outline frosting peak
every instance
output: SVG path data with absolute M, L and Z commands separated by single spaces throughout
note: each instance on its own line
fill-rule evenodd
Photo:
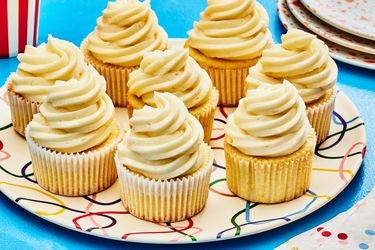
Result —
M 243 153 L 252 156 L 267 156 L 272 157 L 288 155 L 298 150 L 305 142 L 310 132 L 311 127 L 307 118 L 305 108 L 305 104 L 298 94 L 297 89 L 291 84 L 285 80 L 283 84 L 272 85 L 264 84 L 253 90 L 248 90 L 246 97 L 240 100 L 239 106 L 233 114 L 228 117 L 228 121 L 225 129 L 226 137 L 226 141 Z
M 212 86 L 212 83 L 207 73 L 197 64 L 195 60 L 188 56 L 188 49 L 177 50 L 155 51 L 147 53 L 144 57 L 140 65 L 140 69 L 134 71 L 130 74 L 128 82 L 129 93 L 135 95 L 143 100 L 143 102 L 151 106 L 155 106 L 155 102 L 153 98 L 156 91 L 161 92 L 168 92 L 172 93 L 180 98 L 188 108 L 196 107 L 206 102 L 209 97 Z
M 158 179 L 168 179 L 189 174 L 195 172 L 204 164 L 205 158 L 206 147 L 203 141 L 203 129 L 198 120 L 188 113 L 188 111 L 181 100 L 172 94 L 168 93 L 155 93 L 155 101 L 156 107 L 144 106 L 142 109 L 134 110 L 133 117 L 129 120 L 131 128 L 124 139 L 118 146 L 118 152 L 120 160 L 126 167 L 147 177 Z
M 189 57 L 188 51 L 186 48 L 181 50 L 167 50 L 163 52 L 161 51 L 150 52 L 145 55 L 140 65 L 140 69 L 145 73 L 151 75 L 162 75 L 170 72 L 182 70 L 186 64 Z
M 335 85 L 338 73 L 337 65 L 329 55 L 328 47 L 320 40 L 313 35 L 296 29 L 289 29 L 287 33 L 282 36 L 282 44 L 273 46 L 272 48 L 264 50 L 262 56 L 257 65 L 250 68 L 250 73 L 246 80 L 250 89 L 259 86 L 263 79 L 268 83 L 281 83 L 284 78 L 296 86 L 305 103 L 310 103 L 318 100 L 330 89 Z
M 81 80 L 71 79 L 67 81 L 57 81 L 55 85 L 51 87 L 45 102 L 41 105 L 39 114 L 35 114 L 33 119 L 30 123 L 30 135 L 33 140 L 41 146 L 61 152 L 71 153 L 75 153 L 84 151 L 100 144 L 108 138 L 112 130 L 112 125 L 114 117 L 114 107 L 109 97 L 105 94 L 106 88 L 106 84 L 104 79 L 91 65 L 85 69 Z
M 36 47 L 27 45 L 24 53 L 19 54 L 17 58 L 20 62 L 16 73 L 12 74 L 13 90 L 22 95 L 29 100 L 41 103 L 43 102 L 50 88 L 59 80 L 67 81 L 74 78 L 79 79 L 82 74 L 84 66 L 84 59 L 82 54 L 79 49 L 73 44 L 69 42 L 55 38 L 50 35 L 49 34 L 47 43 L 43 43 Z
M 150 1 L 139 2 L 138 0 L 118 0 L 114 2 L 109 2 L 107 7 L 103 12 L 103 16 L 97 19 L 97 28 L 88 36 L 88 48 L 96 58 L 104 62 L 122 66 L 137 66 L 146 52 L 159 49 L 163 50 L 167 48 L 167 36 L 164 30 L 158 24 L 157 18 L 150 6 Z
M 189 46 L 198 50 L 205 55 L 209 57 L 226 59 L 231 60 L 249 60 L 259 57 L 264 49 L 268 47 L 273 40 L 268 29 L 268 15 L 262 6 L 254 0 L 208 0 L 208 5 L 204 12 L 201 13 L 201 21 L 194 23 L 194 29 L 188 32 L 189 38 Z
M 213 20 L 222 20 L 235 19 L 246 16 L 251 14 L 255 4 L 255 0 L 246 1 L 242 0 L 207 0 L 208 5 L 206 9 L 203 13 L 202 16 L 208 19 Z
M 287 33 L 281 36 L 282 43 L 281 46 L 286 49 L 289 50 L 297 50 L 295 51 L 302 50 L 306 50 L 309 48 L 316 37 L 316 35 L 313 35 L 309 33 L 307 33 L 297 29 L 290 29 Z

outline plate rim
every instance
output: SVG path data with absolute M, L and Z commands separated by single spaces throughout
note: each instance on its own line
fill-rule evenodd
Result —
M 323 21 L 335 27 L 336 28 L 351 34 L 361 38 L 365 38 L 369 40 L 375 41 L 375 35 L 368 35 L 364 33 L 356 32 L 356 31 L 343 26 L 341 26 L 338 24 L 329 19 L 320 12 L 318 11 L 314 11 L 313 7 L 311 5 L 310 7 L 311 0 L 300 0 L 303 5 L 314 15 Z
M 320 30 L 312 25 L 306 23 L 306 18 L 305 20 L 300 12 L 309 12 L 305 15 L 315 15 L 309 11 L 301 2 L 301 0 L 286 0 L 286 2 L 290 11 L 293 15 L 300 23 L 311 31 L 320 36 L 332 42 L 344 47 L 357 51 L 365 53 L 372 55 L 375 55 L 375 47 L 371 48 L 374 52 L 370 52 L 366 45 L 357 44 L 356 42 L 347 41 L 335 35 L 328 35 L 331 33 L 325 33 Z M 359 37 L 330 25 L 319 19 L 316 22 L 313 20 L 316 25 L 317 26 L 321 27 L 325 25 L 344 33 L 343 35 L 353 36 L 353 38 L 361 38 Z M 294 2 L 298 2 L 303 9 L 298 8 L 300 7 L 291 8 L 291 4 Z M 359 46 L 359 48 L 354 48 L 355 46 Z
M 287 5 L 287 4 L 286 0 L 277 0 L 278 17 L 281 23 L 286 30 L 288 30 L 289 29 L 284 26 L 287 25 L 288 27 L 291 22 L 287 21 L 287 19 L 282 11 L 282 9 L 286 9 L 283 7 L 283 3 L 285 4 L 287 9 L 289 13 L 290 11 L 291 18 L 296 19 L 297 22 L 298 23 L 294 22 L 294 25 L 298 26 L 298 29 L 305 30 L 307 30 L 293 15 L 289 9 Z M 330 51 L 329 53 L 331 57 L 341 62 L 342 62 L 359 67 L 369 69 L 371 70 L 375 70 L 375 64 L 372 64 L 362 63 L 358 61 L 351 60 L 344 57 L 337 53 Z M 335 47 L 339 46 L 343 48 L 343 49 L 347 51 L 350 50 L 354 52 L 367 54 L 366 53 L 353 50 L 340 45 L 338 45 L 332 42 L 328 41 L 331 45 Z M 369 54 L 369 56 L 374 56 L 370 54 Z M 321 37 L 318 38 L 321 39 Z M 322 39 L 325 40 L 327 39 Z

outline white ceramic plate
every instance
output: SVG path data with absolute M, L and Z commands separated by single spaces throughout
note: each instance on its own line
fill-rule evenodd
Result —
M 356 66 L 370 69 L 375 70 L 375 55 L 365 53 L 354 50 L 341 46 L 321 37 L 318 38 L 322 40 L 329 46 L 330 55 L 335 59 Z M 279 18 L 281 22 L 286 29 L 291 28 L 295 28 L 303 30 L 308 32 L 312 32 L 306 28 L 296 19 L 288 8 L 286 0 L 278 0 L 278 12 Z
M 325 38 L 330 41 L 348 48 L 374 55 L 375 55 L 375 42 L 355 36 L 343 31 L 336 28 L 324 22 L 317 18 L 303 6 L 299 0 L 287 0 L 287 2 L 289 9 L 299 22 L 312 31 L 318 35 Z
M 59 196 L 47 192 L 36 184 L 33 176 L 32 167 L 25 140 L 13 130 L 5 87 L 1 87 L 0 95 L 0 190 L 18 205 L 31 212 L 51 222 L 70 229 L 106 238 L 147 243 L 188 243 L 214 241 L 239 237 L 266 231 L 292 222 L 307 215 L 326 204 L 343 190 L 351 181 L 360 167 L 365 149 L 366 137 L 364 125 L 356 108 L 346 96 L 340 91 L 337 97 L 335 115 L 331 125 L 330 137 L 323 144 L 318 146 L 314 160 L 311 185 L 307 194 L 299 198 L 289 202 L 272 205 L 265 205 L 247 202 L 233 195 L 227 188 L 225 178 L 225 164 L 223 148 L 223 130 L 227 114 L 233 113 L 234 108 L 218 108 L 215 119 L 211 145 L 215 154 L 215 166 L 210 185 L 210 194 L 205 208 L 200 214 L 188 220 L 177 223 L 154 223 L 143 221 L 132 216 L 125 211 L 120 201 L 119 186 L 118 182 L 108 189 L 95 195 L 74 198 Z M 124 127 L 128 126 L 126 109 L 116 109 L 117 119 Z M 183 40 L 172 40 L 173 47 L 182 46 Z
M 358 36 L 375 41 L 375 0 L 304 0 L 300 0 L 314 15 L 337 28 Z

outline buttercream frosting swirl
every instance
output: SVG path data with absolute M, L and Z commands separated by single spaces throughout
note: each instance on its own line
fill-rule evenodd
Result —
M 47 43 L 43 43 L 36 47 L 27 45 L 24 53 L 19 54 L 17 58 L 20 62 L 17 71 L 11 75 L 12 84 L 12 88 L 16 93 L 20 94 L 29 100 L 41 103 L 44 101 L 49 90 L 58 80 L 68 81 L 70 79 L 75 78 L 79 79 L 82 75 L 84 64 L 84 58 L 78 47 L 70 42 L 54 38 L 49 34 Z
M 311 130 L 311 127 L 306 114 L 305 105 L 294 86 L 285 80 L 283 84 L 269 85 L 271 84 L 262 84 L 256 89 L 248 90 L 246 97 L 240 100 L 239 105 L 233 114 L 228 117 L 227 124 L 225 128 L 226 141 L 244 154 L 252 156 L 266 156 L 270 157 L 285 156 L 298 150 L 305 142 Z
M 138 0 L 118 0 L 114 2 L 109 2 L 107 8 L 103 11 L 103 15 L 97 19 L 97 26 L 93 32 L 88 36 L 88 48 L 95 57 L 103 62 L 123 66 L 138 66 L 145 52 L 156 50 L 163 50 L 167 48 L 167 35 L 163 28 L 159 26 L 157 18 L 150 6 L 150 1 L 139 2 Z
M 154 98 L 153 98 L 155 91 L 160 92 L 168 92 L 172 93 L 180 98 L 188 108 L 196 107 L 206 102 L 209 97 L 212 86 L 212 83 L 206 71 L 201 68 L 196 61 L 189 56 L 187 48 L 180 50 L 171 50 L 150 52 L 145 55 L 140 65 L 140 69 L 132 72 L 130 75 L 128 83 L 129 93 L 141 98 L 148 105 L 154 106 Z
M 67 81 L 57 81 L 55 85 L 51 87 L 45 102 L 40 106 L 40 113 L 35 115 L 29 125 L 30 137 L 40 146 L 61 152 L 70 153 L 75 153 L 84 151 L 100 144 L 108 138 L 111 133 L 115 110 L 111 100 L 105 93 L 106 89 L 106 83 L 104 78 L 91 66 L 85 68 L 82 79 L 71 79 Z
M 208 5 L 204 12 L 201 13 L 201 20 L 194 23 L 194 29 L 188 32 L 189 38 L 189 46 L 198 50 L 208 57 L 218 58 L 232 60 L 249 60 L 261 56 L 263 50 L 267 48 L 272 41 L 271 35 L 268 29 L 268 24 L 269 20 L 268 15 L 264 8 L 254 0 L 208 0 Z
M 305 103 L 310 103 L 316 101 L 320 98 L 330 89 L 335 85 L 338 73 L 337 65 L 329 55 L 328 47 L 314 35 L 295 29 L 290 29 L 287 33 L 281 37 L 282 43 L 264 51 L 262 56 L 257 65 L 251 68 L 249 75 L 246 80 L 250 88 L 254 88 L 264 81 L 268 83 L 281 83 L 284 78 L 296 86 Z
M 198 120 L 192 116 L 179 98 L 170 93 L 161 93 L 155 92 L 155 97 L 156 108 L 145 105 L 142 109 L 134 110 L 133 116 L 129 121 L 131 128 L 126 135 L 122 143 L 118 144 L 118 155 L 121 163 L 133 171 L 141 174 L 149 178 L 160 179 L 169 179 L 193 173 L 203 166 L 205 159 L 205 155 L 207 145 L 203 143 L 203 129 Z

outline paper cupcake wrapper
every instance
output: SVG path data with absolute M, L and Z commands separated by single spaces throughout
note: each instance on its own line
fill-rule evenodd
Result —
M 213 88 L 210 94 L 209 100 L 204 104 L 200 106 L 195 108 L 189 109 L 190 114 L 191 114 L 199 121 L 203 128 L 204 132 L 204 142 L 209 143 L 211 138 L 212 131 L 215 113 L 218 102 L 219 96 L 218 90 L 215 88 Z M 145 105 L 140 99 L 133 95 L 128 95 L 128 103 L 127 108 L 129 120 L 132 117 L 134 109 L 141 109 Z
M 335 87 L 331 96 L 326 102 L 325 102 L 321 104 L 307 108 L 307 116 L 310 122 L 311 126 L 315 129 L 317 136 L 317 144 L 321 143 L 326 139 L 329 134 L 330 127 L 332 119 L 332 116 L 335 104 L 335 101 L 337 93 L 337 89 Z
M 109 144 L 91 151 L 87 151 L 80 153 L 69 154 L 53 151 L 37 145 L 29 135 L 29 125 L 26 129 L 26 138 L 32 162 L 32 166 L 35 178 L 39 185 L 46 190 L 55 194 L 67 196 L 81 196 L 96 193 L 106 189 L 114 183 L 117 177 L 116 169 L 114 159 L 114 154 L 118 144 L 122 138 L 122 131 L 116 123 L 120 132 L 118 136 Z
M 10 104 L 11 116 L 12 121 L 14 130 L 23 136 L 25 136 L 25 129 L 28 124 L 32 119 L 34 114 L 39 113 L 39 111 L 40 103 L 30 101 L 18 94 L 13 91 L 8 82 L 9 104 Z
M 315 133 L 312 129 L 307 141 L 299 150 L 288 156 L 280 157 L 254 157 L 245 155 L 225 141 L 224 147 L 226 162 L 226 169 L 227 183 L 229 188 L 232 192 L 240 197 L 253 202 L 266 203 L 278 203 L 294 199 L 304 194 L 309 186 L 316 138 Z
M 212 171 L 213 155 L 211 149 L 207 146 L 208 151 L 210 155 L 206 165 L 196 172 L 188 176 L 166 180 L 160 180 L 150 179 L 133 172 L 121 164 L 117 154 L 115 158 L 120 183 L 121 197 L 124 207 L 133 215 L 141 219 L 156 222 L 175 222 L 184 220 L 198 214 L 204 207 L 208 197 L 210 176 Z
M 106 79 L 106 91 L 112 100 L 115 106 L 123 107 L 127 107 L 127 96 L 128 90 L 127 83 L 129 78 L 129 74 L 134 70 L 138 69 L 138 66 L 126 67 L 104 63 L 95 58 L 87 48 L 88 44 L 87 37 L 81 44 L 80 48 L 84 55 L 86 61 L 92 65 L 98 72 L 100 74 Z
M 219 93 L 219 105 L 226 106 L 238 106 L 239 100 L 246 95 L 247 85 L 245 80 L 249 72 L 249 68 L 255 65 L 259 61 L 260 57 L 247 60 L 228 60 L 224 59 L 207 57 L 198 50 L 190 46 L 189 45 L 189 38 L 184 45 L 185 48 L 189 48 L 189 55 L 207 72 L 210 77 L 212 81 L 214 86 L 218 89 Z M 271 47 L 273 45 L 273 41 L 269 41 L 267 48 Z
M 248 67 L 244 68 L 232 69 L 225 69 L 212 67 L 208 67 L 204 65 L 201 65 L 202 68 L 206 70 L 212 81 L 214 86 L 218 89 L 219 93 L 219 105 L 226 106 L 237 106 L 241 98 L 245 96 L 247 86 L 245 80 L 247 76 L 249 71 Z
M 190 114 L 192 114 L 199 121 L 203 128 L 204 132 L 204 140 L 207 144 L 208 143 L 210 142 L 215 115 L 216 109 L 218 103 L 219 95 L 217 88 L 213 88 L 211 92 L 209 100 L 204 104 L 199 107 L 193 109 L 189 109 Z

